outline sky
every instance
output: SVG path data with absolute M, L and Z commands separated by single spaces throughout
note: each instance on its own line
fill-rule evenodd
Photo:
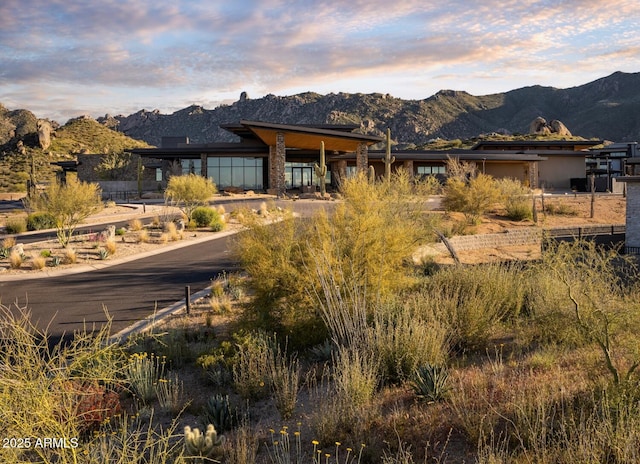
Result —
M 618 71 L 640 72 L 640 5 L 637 0 L 394 0 L 168 0 L 0 0 L 0 103 L 8 109 L 28 109 L 40 117 L 63 122 L 77 116 L 127 115 L 145 109 L 168 114 L 194 104 L 209 109 L 236 101 L 244 90 L 250 99 L 272 94 L 284 96 L 310 91 L 320 93 L 382 93 L 405 99 L 426 99 L 442 89 L 464 90 L 474 95 L 488 95 L 532 85 L 566 88 L 582 85 Z

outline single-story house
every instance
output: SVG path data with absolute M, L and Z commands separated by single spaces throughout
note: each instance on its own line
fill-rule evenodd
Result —
M 221 127 L 237 136 L 240 141 L 193 144 L 185 137 L 163 137 L 160 148 L 131 149 L 133 156 L 141 158 L 144 169 L 142 183 L 144 190 L 162 190 L 170 176 L 176 174 L 197 173 L 212 179 L 220 189 L 231 187 L 244 190 L 255 190 L 281 194 L 287 191 L 315 191 L 319 181 L 314 169 L 320 158 L 320 145 L 324 142 L 327 167 L 326 183 L 329 188 L 337 187 L 339 179 L 359 171 L 366 172 L 372 165 L 377 175 L 383 175 L 385 150 L 370 147 L 384 147 L 385 137 L 359 134 L 357 125 L 299 125 L 243 120 L 236 124 L 226 124 Z M 479 171 L 498 177 L 509 177 L 517 179 L 534 188 L 558 189 L 567 190 L 575 187 L 573 180 L 586 178 L 586 149 L 598 145 L 602 141 L 482 141 L 470 149 L 436 150 L 392 150 L 395 160 L 392 170 L 407 169 L 413 176 L 444 175 L 448 157 L 476 164 Z M 92 161 L 78 157 L 78 177 L 91 181 Z

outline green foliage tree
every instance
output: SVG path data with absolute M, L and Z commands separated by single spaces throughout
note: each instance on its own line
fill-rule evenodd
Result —
M 170 177 L 165 193 L 165 200 L 180 207 L 186 216 L 188 221 L 191 221 L 194 209 L 207 203 L 207 200 L 217 192 L 216 187 L 212 180 L 196 174 L 187 174 L 189 175 L 174 176 Z
M 136 180 L 136 164 L 132 161 L 132 153 L 122 152 L 120 153 L 109 153 L 101 156 L 101 160 L 95 169 L 96 172 L 101 179 L 108 180 Z
M 64 247 L 68 245 L 75 230 L 82 221 L 102 208 L 99 185 L 92 183 L 87 183 L 70 178 L 65 184 L 58 182 L 52 182 L 43 194 L 30 197 L 26 202 L 27 208 L 33 211 L 40 211 L 48 214 L 54 219 L 59 243 Z

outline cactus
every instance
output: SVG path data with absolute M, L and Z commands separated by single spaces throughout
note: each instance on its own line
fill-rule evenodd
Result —
M 320 156 L 320 164 L 314 164 L 315 172 L 320 181 L 320 190 L 323 198 L 326 192 L 326 181 L 327 167 L 325 161 L 325 152 L 324 141 L 321 141 Z
M 388 127 L 386 135 L 386 150 L 385 157 L 383 160 L 385 164 L 385 178 L 388 183 L 391 179 L 391 166 L 395 161 L 395 156 L 391 156 L 391 141 L 390 130 Z
M 196 456 L 210 458 L 222 454 L 222 446 L 225 441 L 225 436 L 218 436 L 214 426 L 209 424 L 204 435 L 200 431 L 198 428 L 190 429 L 192 428 L 186 425 L 184 429 L 185 443 L 185 448 L 188 456 L 192 457 Z
M 228 395 L 215 394 L 215 396 L 211 396 L 203 409 L 203 418 L 205 422 L 213 424 L 216 429 L 222 432 L 232 429 L 232 418 Z
M 373 183 L 375 182 L 376 175 L 375 174 L 375 169 L 371 164 L 369 167 L 368 173 L 368 177 L 370 182 Z

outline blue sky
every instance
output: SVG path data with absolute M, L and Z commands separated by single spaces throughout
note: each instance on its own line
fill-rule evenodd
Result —
M 37 115 L 62 122 L 80 115 L 128 114 L 144 109 L 170 113 L 196 103 L 209 109 L 237 100 L 243 90 L 253 99 L 269 94 L 290 95 L 311 90 L 322 94 L 342 92 L 383 93 L 406 99 L 424 99 L 443 89 L 465 90 L 475 95 L 503 92 L 530 85 L 541 85 L 565 88 L 581 85 L 617 71 L 640 72 L 640 6 L 637 0 L 462 0 L 446 1 L 416 0 L 316 0 L 169 0 L 0 0 L 0 103 L 10 109 L 27 108 Z

